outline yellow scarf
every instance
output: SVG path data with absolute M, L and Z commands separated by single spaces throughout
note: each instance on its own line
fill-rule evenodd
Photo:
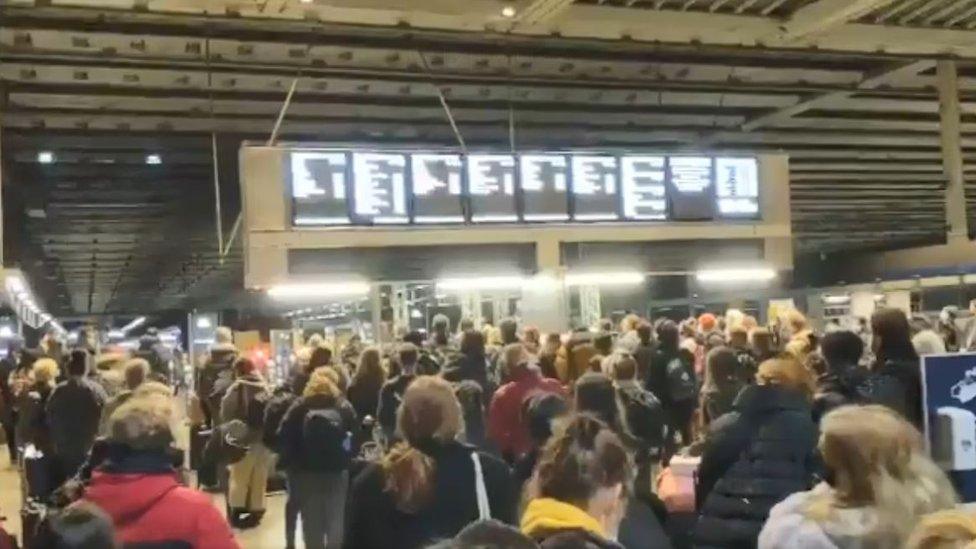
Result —
M 577 507 L 551 498 L 539 498 L 531 501 L 526 508 L 521 520 L 520 528 L 523 534 L 535 538 L 550 532 L 563 530 L 580 529 L 596 535 L 603 539 L 607 537 L 601 524 L 596 519 Z

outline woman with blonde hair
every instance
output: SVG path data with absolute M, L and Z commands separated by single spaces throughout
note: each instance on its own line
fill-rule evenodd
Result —
M 453 537 L 469 523 L 484 517 L 484 510 L 493 518 L 512 524 L 514 520 L 517 494 L 508 467 L 499 460 L 458 441 L 463 424 L 461 407 L 449 382 L 433 376 L 419 376 L 407 387 L 397 414 L 397 431 L 403 442 L 397 443 L 380 463 L 369 464 L 353 482 L 347 509 L 347 533 L 344 546 L 348 549 L 413 549 L 425 546 L 435 540 Z
M 905 545 L 906 549 L 976 549 L 976 517 L 970 512 L 957 509 L 952 509 L 934 513 L 923 518 Z
M 889 409 L 880 405 L 858 406 L 849 405 L 838 408 L 825 416 L 821 423 L 822 433 L 819 444 L 828 480 L 809 491 L 796 494 L 774 507 L 759 539 L 759 549 L 771 549 L 799 547 L 833 549 L 883 549 L 902 546 L 925 514 L 955 507 L 955 491 L 945 474 L 925 455 L 921 436 L 911 424 Z
M 816 424 L 812 420 L 812 379 L 804 366 L 787 354 L 759 365 L 755 385 L 746 386 L 735 399 L 731 411 L 712 422 L 704 441 L 702 457 L 698 472 L 697 501 L 701 512 L 694 534 L 695 546 L 699 548 L 714 547 L 730 548 L 753 547 L 770 509 L 791 494 L 811 489 L 817 471 L 816 446 L 818 437 Z
M 352 435 L 357 429 L 356 412 L 340 391 L 338 374 L 331 367 L 323 366 L 312 371 L 303 393 L 290 407 L 282 420 L 278 433 L 280 463 L 287 471 L 289 505 L 297 509 L 302 518 L 302 530 L 305 547 L 311 549 L 342 548 L 343 538 L 344 505 L 348 483 L 348 470 L 353 452 Z
M 41 358 L 33 362 L 25 384 L 14 388 L 13 392 L 16 406 L 19 411 L 15 430 L 17 443 L 20 448 L 24 448 L 28 444 L 32 444 L 49 456 L 52 449 L 49 429 L 45 410 L 48 399 L 56 384 L 56 380 L 61 373 L 57 363 L 52 358 Z

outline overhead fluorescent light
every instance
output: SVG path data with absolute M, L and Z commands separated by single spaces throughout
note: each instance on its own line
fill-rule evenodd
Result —
M 151 165 L 162 165 L 162 159 L 159 154 L 149 154 L 146 158 L 146 164 Z
M 516 7 L 509 5 L 503 8 L 501 13 L 503 17 L 508 18 L 514 18 L 517 13 Z
M 527 281 L 526 277 L 510 275 L 508 276 L 481 276 L 444 278 L 436 281 L 436 287 L 438 291 L 457 291 L 480 290 L 493 290 L 514 289 L 521 288 Z
M 54 162 L 55 158 L 54 153 L 50 151 L 40 151 L 37 156 L 37 162 L 44 164 L 50 164 Z
M 766 282 L 771 280 L 776 277 L 776 271 L 767 267 L 749 267 L 747 268 L 722 268 L 704 269 L 700 270 L 696 273 L 696 277 L 699 282 L 708 283 L 731 283 L 754 282 Z
M 332 297 L 364 295 L 369 293 L 370 285 L 364 282 L 336 282 L 332 283 L 299 283 L 276 285 L 267 290 L 269 296 L 276 298 L 305 298 Z
M 121 339 L 125 337 L 125 334 L 123 330 L 120 330 L 116 329 L 114 330 L 110 330 L 107 335 L 111 339 Z
M 14 295 L 17 295 L 25 292 L 26 290 L 25 285 L 23 279 L 18 276 L 8 276 L 5 281 L 5 286 L 8 292 Z
M 850 302 L 850 296 L 845 294 L 843 295 L 824 295 L 822 299 L 824 304 L 831 305 L 840 305 L 845 304 Z
M 120 329 L 124 333 L 128 332 L 144 324 L 146 320 L 146 316 L 140 316 L 124 326 Z
M 415 319 L 419 319 L 423 318 L 423 316 L 422 312 L 418 309 L 415 308 L 411 310 L 410 314 L 411 318 Z
M 633 285 L 642 283 L 645 278 L 644 274 L 636 271 L 619 271 L 615 272 L 600 272 L 568 273 L 565 277 L 565 285 L 570 286 L 593 285 L 603 286 L 612 285 Z
M 14 332 L 11 326 L 7 325 L 2 325 L 4 326 L 0 326 L 0 338 L 7 339 L 14 337 Z

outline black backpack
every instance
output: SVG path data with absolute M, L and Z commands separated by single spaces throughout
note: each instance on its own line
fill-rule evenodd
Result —
M 274 450 L 278 450 L 278 442 L 277 432 L 282 420 L 290 407 L 297 397 L 288 390 L 284 388 L 278 388 L 267 403 L 264 412 L 262 441 L 265 446 Z
M 271 399 L 271 394 L 264 390 L 254 393 L 253 398 L 246 403 L 245 422 L 250 429 L 263 429 L 265 425 L 265 417 L 268 404 Z M 242 387 L 240 390 L 245 391 Z
M 669 361 L 666 370 L 667 388 L 671 402 L 681 402 L 695 399 L 698 389 L 694 375 L 690 372 L 681 356 L 676 356 Z
M 653 394 L 638 387 L 622 387 L 618 391 L 626 416 L 627 426 L 634 435 L 650 448 L 659 448 L 663 446 L 665 435 L 665 422 L 664 413 L 661 403 Z
M 302 432 L 304 459 L 307 463 L 315 465 L 317 470 L 330 471 L 342 471 L 348 468 L 352 460 L 352 433 L 346 430 L 341 413 L 336 408 L 310 409 L 303 418 Z

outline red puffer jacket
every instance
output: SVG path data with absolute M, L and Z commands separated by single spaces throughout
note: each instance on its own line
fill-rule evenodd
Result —
M 97 505 L 112 517 L 118 538 L 123 544 L 179 542 L 201 549 L 239 549 L 239 545 L 235 539 L 227 522 L 204 493 L 179 485 L 174 473 L 111 473 L 103 471 L 95 471 L 83 498 Z

